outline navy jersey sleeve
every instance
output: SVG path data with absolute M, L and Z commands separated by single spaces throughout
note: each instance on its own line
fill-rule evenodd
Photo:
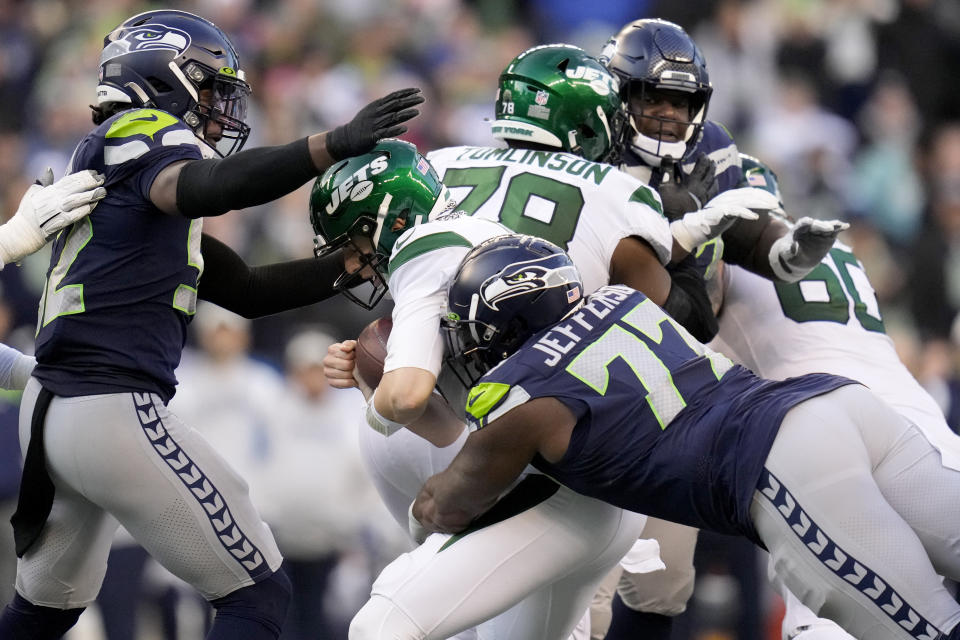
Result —
M 172 163 L 178 161 L 202 159 L 200 143 L 193 132 L 179 119 L 166 112 L 154 109 L 134 109 L 114 116 L 105 122 L 83 140 L 76 150 L 68 173 L 86 169 L 93 169 L 104 174 L 107 189 L 116 184 L 127 181 L 130 189 L 144 200 L 149 200 L 150 189 L 158 173 Z
M 742 172 L 738 148 L 726 128 L 716 122 L 708 120 L 704 125 L 702 138 L 695 152 L 690 156 L 695 159 L 701 152 L 706 153 L 715 164 L 719 190 L 721 192 L 732 189 L 737 188 L 742 180 Z M 685 167 L 688 171 L 692 169 L 693 163 Z

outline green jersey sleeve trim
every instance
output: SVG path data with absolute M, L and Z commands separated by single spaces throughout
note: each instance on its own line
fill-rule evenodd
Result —
M 654 196 L 650 187 L 643 185 L 645 186 L 638 187 L 629 198 L 628 202 L 639 202 L 649 206 L 662 216 L 663 212 L 662 206 L 659 200 Z
M 428 252 L 447 247 L 461 246 L 469 248 L 474 247 L 472 243 L 464 237 L 454 232 L 440 232 L 415 239 L 401 248 L 391 259 L 389 263 L 389 274 L 394 273 L 399 267 L 413 259 Z

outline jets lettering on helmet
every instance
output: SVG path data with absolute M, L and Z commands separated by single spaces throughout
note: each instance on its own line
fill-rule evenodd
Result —
M 346 177 L 331 194 L 331 201 L 326 205 L 325 210 L 328 215 L 334 214 L 343 202 L 350 201 L 354 202 L 364 200 L 373 191 L 373 184 L 369 178 L 377 175 L 388 169 L 388 159 L 386 155 L 381 155 L 361 167 L 350 176 Z
M 581 65 L 574 68 L 567 68 L 565 73 L 568 78 L 585 80 L 594 91 L 599 95 L 607 95 L 613 92 L 617 92 L 618 88 L 612 75 L 605 73 L 598 69 Z

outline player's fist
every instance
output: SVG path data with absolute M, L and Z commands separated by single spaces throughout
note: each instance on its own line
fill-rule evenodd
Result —
M 323 366 L 324 374 L 331 387 L 343 389 L 358 387 L 354 374 L 354 370 L 356 359 L 356 340 L 347 340 L 342 342 L 335 343 L 329 346 L 327 355 L 323 358 Z

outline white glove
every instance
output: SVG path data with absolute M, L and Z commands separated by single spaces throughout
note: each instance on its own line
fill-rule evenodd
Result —
M 802 217 L 794 226 L 791 233 L 783 235 L 772 244 L 769 254 L 769 262 L 775 275 L 784 282 L 796 282 L 807 276 L 822 260 L 826 256 L 840 232 L 849 228 L 849 224 L 838 220 L 818 220 L 808 217 Z
M 48 168 L 38 184 L 32 185 L 23 197 L 15 215 L 0 227 L 0 266 L 18 261 L 42 248 L 48 239 L 57 232 L 90 214 L 100 200 L 106 196 L 106 190 L 101 186 L 104 182 L 104 176 L 91 170 L 81 171 L 67 176 L 56 182 L 52 181 L 52 170 Z
M 674 238 L 681 247 L 691 253 L 699 245 L 719 236 L 739 219 L 755 220 L 759 217 L 755 210 L 772 210 L 780 207 L 777 198 L 765 190 L 753 187 L 745 187 L 724 191 L 709 201 L 704 208 L 686 214 L 682 218 L 671 223 L 671 230 Z

